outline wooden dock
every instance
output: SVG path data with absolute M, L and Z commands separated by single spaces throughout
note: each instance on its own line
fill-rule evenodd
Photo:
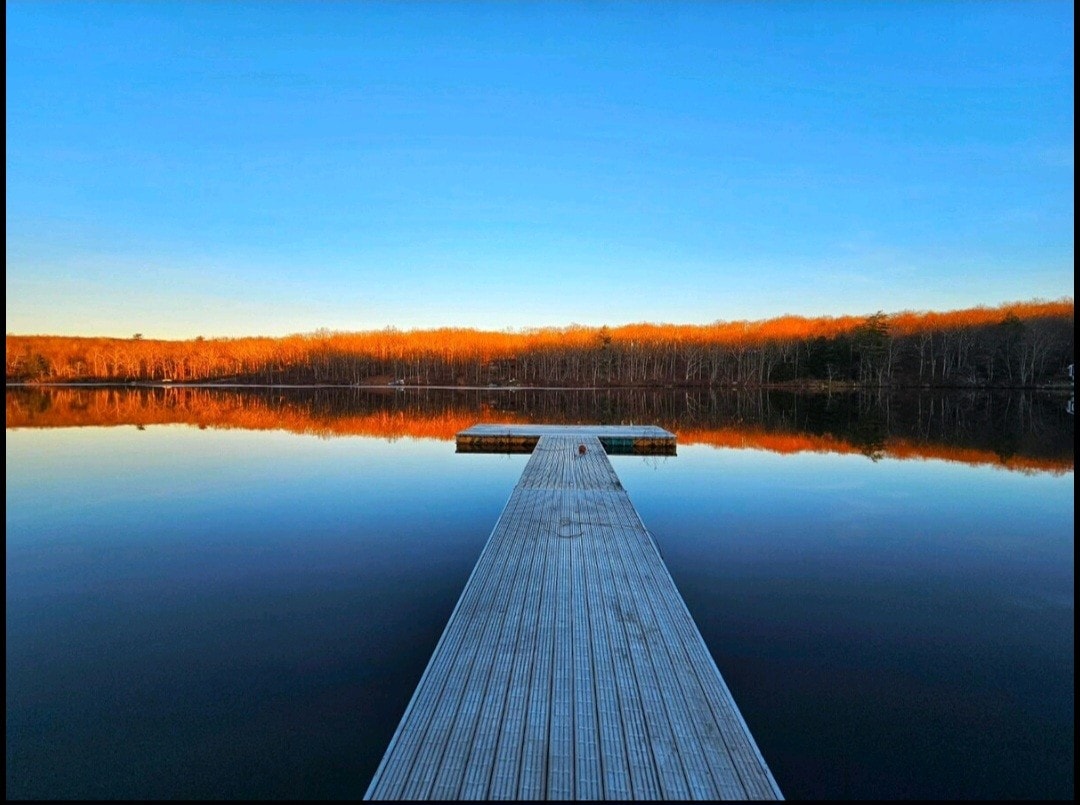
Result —
M 542 434 L 471 575 L 366 794 L 365 799 L 778 799 L 782 796 L 658 552 L 605 454 L 601 427 L 580 431 Z
M 656 426 L 624 426 L 534 425 L 480 424 L 458 433 L 456 438 L 457 452 L 469 452 L 532 453 L 542 436 L 564 436 L 574 438 L 586 436 L 598 436 L 607 454 L 676 455 L 676 438 L 674 434 Z

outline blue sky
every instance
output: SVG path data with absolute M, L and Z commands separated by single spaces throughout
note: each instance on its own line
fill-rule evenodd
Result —
M 1073 295 L 1073 8 L 1067 2 L 681 3 L 57 3 L 7 2 L 7 332 L 163 337 L 224 336 L 447 325 L 489 328 L 758 319 L 789 313 L 812 315 L 938 309 Z

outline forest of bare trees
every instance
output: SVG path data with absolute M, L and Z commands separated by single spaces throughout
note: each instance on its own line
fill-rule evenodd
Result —
M 319 332 L 276 338 L 198 338 L 180 341 L 143 338 L 96 338 L 8 334 L 6 338 L 6 381 L 11 382 L 158 382 L 332 385 L 381 384 L 469 386 L 501 385 L 575 387 L 740 387 L 794 385 L 885 386 L 1028 387 L 1067 380 L 1073 359 L 1074 305 L 1071 300 L 1040 301 L 935 313 L 906 313 L 810 318 L 791 316 L 756 322 L 727 322 L 696 326 L 643 324 L 595 328 L 576 326 L 513 332 L 494 332 L 452 328 L 418 331 Z

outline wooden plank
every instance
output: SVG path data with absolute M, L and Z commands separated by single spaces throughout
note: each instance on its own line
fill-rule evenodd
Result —
M 611 737 L 600 734 L 598 688 L 607 689 L 607 685 L 597 685 L 597 675 L 594 666 L 593 650 L 597 636 L 592 624 L 592 602 L 585 572 L 592 540 L 585 533 L 585 523 L 579 520 L 568 524 L 568 535 L 562 538 L 569 544 L 571 585 L 573 592 L 571 625 L 573 697 L 574 800 L 594 800 L 602 798 L 601 755 L 609 751 L 615 755 L 612 760 L 618 762 L 622 756 L 620 749 L 613 746 Z
M 777 799 L 781 795 L 655 546 L 613 469 L 597 433 L 555 425 L 537 436 L 536 446 L 481 555 L 366 794 L 366 799 Z

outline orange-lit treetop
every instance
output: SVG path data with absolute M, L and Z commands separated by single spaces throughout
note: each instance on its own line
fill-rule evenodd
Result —
M 332 384 L 621 386 L 664 385 L 716 386 L 819 382 L 871 385 L 1030 385 L 1061 379 L 1072 360 L 1074 305 L 1070 300 L 1036 301 L 941 312 L 915 312 L 815 318 L 785 316 L 763 321 L 718 322 L 706 325 L 633 324 L 608 328 L 570 327 L 501 332 L 449 328 L 407 331 L 320 332 L 277 338 L 196 339 L 183 341 L 7 335 L 6 342 L 6 377 L 9 382 L 134 381 Z

